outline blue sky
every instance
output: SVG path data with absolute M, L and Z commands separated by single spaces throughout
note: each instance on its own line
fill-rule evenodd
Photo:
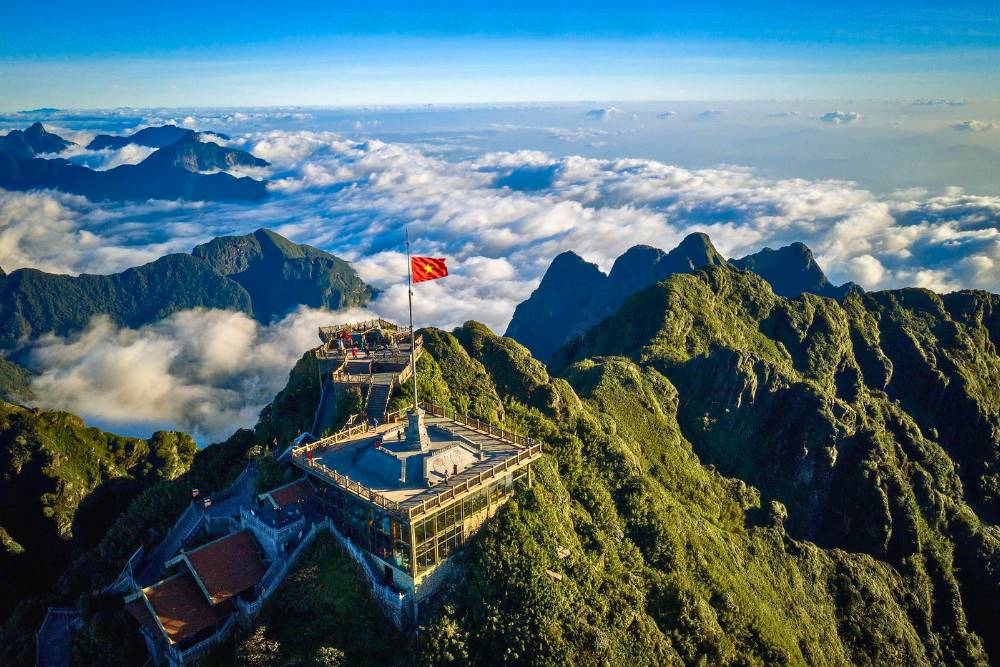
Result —
M 363 3 L 245 2 L 238 8 L 183 1 L 164 6 L 122 2 L 46 4 L 44 11 L 23 2 L 6 8 L 0 34 L 0 110 L 45 106 L 339 105 L 587 100 L 828 98 L 999 97 L 1000 14 L 992 2 L 907 2 L 810 4 L 799 2 L 644 3 L 532 2 L 514 1 L 502 3 L 407 2 Z

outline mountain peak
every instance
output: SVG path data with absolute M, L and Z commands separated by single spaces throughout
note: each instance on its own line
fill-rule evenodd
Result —
M 269 229 L 260 228 L 248 235 L 218 237 L 193 249 L 192 254 L 208 263 L 217 273 L 229 277 L 245 288 L 252 298 L 254 316 L 264 322 L 283 315 L 299 304 L 317 308 L 338 308 L 363 305 L 371 297 L 371 291 L 347 262 L 326 252 L 308 245 L 297 244 Z
M 806 292 L 837 299 L 841 298 L 849 291 L 855 291 L 860 288 L 852 283 L 836 286 L 830 283 L 822 269 L 816 262 L 810 248 L 801 242 L 795 242 L 777 249 L 766 247 L 756 253 L 730 261 L 735 267 L 758 274 L 770 283 L 776 294 L 788 297 L 795 297 Z
M 142 164 L 153 164 L 177 166 L 193 172 L 224 170 L 239 166 L 246 167 L 267 167 L 269 163 L 244 151 L 221 146 L 213 142 L 201 141 L 193 131 L 188 130 L 174 142 L 161 148 L 145 159 Z
M 669 272 L 664 272 L 664 276 L 684 270 L 693 270 L 710 265 L 723 265 L 727 263 L 724 257 L 717 251 L 708 235 L 700 232 L 695 232 L 686 236 L 676 248 L 666 254 L 665 259 L 669 258 L 675 265 L 670 267 Z M 679 268 L 683 264 L 687 268 Z
M 566 251 L 554 258 L 538 286 L 527 300 L 517 306 L 505 335 L 514 338 L 530 349 L 537 359 L 548 359 L 564 342 L 566 326 L 579 317 L 581 306 L 586 305 L 608 278 L 595 264 L 588 262 L 572 251 Z
M 6 135 L 0 138 L 0 153 L 7 153 L 17 159 L 30 159 L 39 154 L 50 153 L 59 153 L 72 143 L 46 130 L 40 122 L 36 122 L 24 130 L 13 129 Z

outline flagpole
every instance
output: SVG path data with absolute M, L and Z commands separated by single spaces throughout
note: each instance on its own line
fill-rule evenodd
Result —
M 406 250 L 407 256 L 408 295 L 409 305 L 409 313 L 411 337 L 411 345 L 410 358 L 412 382 L 414 414 L 417 412 L 418 401 L 416 375 L 415 356 L 415 332 L 413 322 L 412 299 L 413 292 L 412 287 L 412 263 L 410 255 L 410 244 L 408 236 L 408 227 L 405 227 Z

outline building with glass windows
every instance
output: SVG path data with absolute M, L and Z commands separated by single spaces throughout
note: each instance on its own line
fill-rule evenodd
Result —
M 452 556 L 509 497 L 516 483 L 531 484 L 532 465 L 541 457 L 541 444 L 478 420 L 448 413 L 437 406 L 427 405 L 404 416 L 389 415 L 386 423 L 373 428 L 364 425 L 292 450 L 291 461 L 308 475 L 328 516 L 339 532 L 360 548 L 384 576 L 386 584 L 417 602 L 429 596 L 447 576 Z

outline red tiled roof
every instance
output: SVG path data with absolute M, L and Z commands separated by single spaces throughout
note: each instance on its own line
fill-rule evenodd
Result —
M 224 608 L 214 607 L 208 602 L 191 574 L 186 571 L 143 590 L 165 631 L 170 642 L 176 643 L 193 636 L 202 630 L 212 626 L 224 619 L 231 609 L 228 605 Z M 153 622 L 148 613 L 145 622 L 141 616 L 135 616 L 141 623 Z M 136 615 L 130 605 L 129 612 Z M 135 601 L 142 604 L 142 599 Z
M 259 556 L 258 547 L 248 531 L 243 530 L 205 545 L 186 554 L 186 558 L 194 575 L 200 582 L 208 594 L 212 604 L 218 604 L 254 586 L 262 577 L 265 571 L 265 567 Z
M 297 502 L 304 502 L 315 495 L 313 487 L 304 478 L 297 481 L 270 491 L 268 495 L 277 506 L 280 509 Z
M 158 635 L 160 631 L 159 627 L 152 615 L 144 599 L 141 596 L 126 604 L 126 611 L 138 621 L 140 625 L 150 630 L 154 633 Z

